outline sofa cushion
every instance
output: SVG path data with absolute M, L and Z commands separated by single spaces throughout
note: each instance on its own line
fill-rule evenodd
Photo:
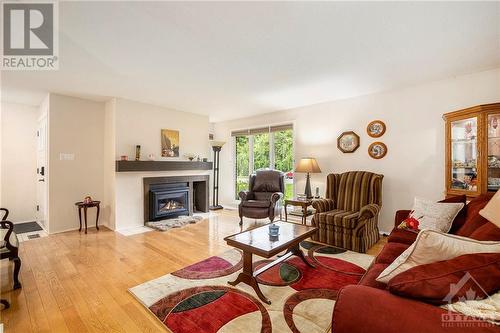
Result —
M 440 201 L 438 202 L 441 203 L 462 203 L 465 205 L 464 206 L 459 212 L 453 221 L 452 225 L 449 231 L 449 233 L 450 233 L 454 234 L 465 222 L 467 207 L 466 203 L 467 199 L 466 195 L 461 195 L 457 196 L 453 196 Z
M 381 263 L 390 264 L 410 246 L 409 244 L 397 243 L 394 242 L 386 244 L 375 260 L 376 263 Z
M 458 301 L 461 298 L 472 297 L 470 290 L 475 293 L 474 299 L 482 299 L 494 293 L 500 289 L 500 253 L 477 253 L 462 255 L 451 259 L 418 266 L 410 269 L 392 278 L 388 284 L 388 289 L 393 293 L 405 297 L 416 298 L 429 303 L 438 304 L 444 304 Z M 472 277 L 471 279 L 467 273 Z
M 471 233 L 469 237 L 476 240 L 485 241 L 500 241 L 500 228 L 498 227 L 494 224 L 488 221 L 484 224 Z
M 318 224 L 322 224 L 340 226 L 347 229 L 352 229 L 356 227 L 358 220 L 359 212 L 349 211 L 337 209 L 326 212 L 317 214 L 316 215 Z
M 471 200 L 467 205 L 465 223 L 457 230 L 456 235 L 468 237 L 470 235 L 477 229 L 483 225 L 488 222 L 483 216 L 479 215 L 479 211 L 485 207 L 493 195 L 494 194 L 483 194 Z
M 498 190 L 495 195 L 491 198 L 487 205 L 479 212 L 481 216 L 482 216 L 492 223 L 496 225 L 498 227 L 500 227 L 500 190 Z
M 246 201 L 242 201 L 242 203 L 241 203 L 243 207 L 251 207 L 262 208 L 266 208 L 270 207 L 270 201 L 258 200 L 248 200 Z
M 412 211 L 408 218 L 400 225 L 408 224 L 407 220 L 414 220 L 417 225 L 412 229 L 429 229 L 444 232 L 448 232 L 451 228 L 453 222 L 455 218 L 464 207 L 466 205 L 461 202 L 434 202 L 433 200 L 429 200 L 416 197 L 414 200 Z
M 386 284 L 378 281 L 376 279 L 379 275 L 388 265 L 389 264 L 383 263 L 375 263 L 370 266 L 370 267 L 366 272 L 359 282 L 358 284 L 380 289 L 384 289 L 386 288 Z
M 399 243 L 411 245 L 415 240 L 418 234 L 418 232 L 402 229 L 395 227 L 389 236 L 388 241 L 390 243 Z
M 475 253 L 495 253 L 500 252 L 500 241 L 494 242 L 479 241 L 464 237 L 442 233 L 431 230 L 423 230 L 418 235 L 416 241 L 387 267 L 376 280 L 386 283 L 395 276 L 413 267 L 438 261 L 444 260 L 448 260 L 461 255 Z

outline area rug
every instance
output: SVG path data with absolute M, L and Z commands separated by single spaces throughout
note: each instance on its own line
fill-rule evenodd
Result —
M 154 229 L 161 231 L 165 231 L 174 228 L 178 228 L 183 226 L 187 224 L 192 224 L 197 222 L 203 219 L 203 217 L 199 216 L 180 216 L 176 218 L 175 218 L 158 221 L 151 222 L 147 222 L 146 225 L 147 226 Z
M 235 280 L 242 267 L 242 253 L 235 249 L 229 250 L 218 256 L 214 256 L 192 265 L 129 289 L 132 294 L 172 333 L 255 333 L 285 332 L 324 333 L 330 330 L 332 313 L 338 290 L 347 285 L 357 283 L 373 260 L 372 256 L 302 241 L 301 247 L 307 255 L 307 260 L 315 264 L 317 268 L 311 268 L 298 258 L 293 256 L 258 276 L 260 287 L 265 296 L 271 300 L 272 304 L 268 305 L 260 301 L 251 287 L 241 283 L 234 288 L 226 282 Z M 254 267 L 258 269 L 270 261 L 254 256 Z

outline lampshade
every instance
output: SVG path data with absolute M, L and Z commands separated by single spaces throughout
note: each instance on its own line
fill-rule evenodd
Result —
M 296 166 L 295 170 L 296 172 L 309 173 L 321 173 L 321 171 L 317 162 L 315 158 L 308 157 L 306 158 L 302 158 Z
M 500 190 L 498 190 L 495 195 L 491 198 L 487 205 L 481 210 L 480 210 L 479 214 L 497 226 L 500 227 Z
M 222 147 L 225 143 L 225 141 L 222 141 L 210 140 L 210 146 L 215 147 Z

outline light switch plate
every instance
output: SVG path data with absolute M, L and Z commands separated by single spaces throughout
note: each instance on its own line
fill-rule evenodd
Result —
M 60 159 L 61 161 L 65 160 L 67 160 L 65 161 L 74 160 L 75 156 L 73 153 L 60 153 Z

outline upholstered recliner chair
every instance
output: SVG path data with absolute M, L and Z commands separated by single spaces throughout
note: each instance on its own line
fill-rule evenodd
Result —
M 364 171 L 354 171 L 341 174 L 331 174 L 327 176 L 326 199 L 315 200 L 312 205 L 316 210 L 311 223 L 320 229 L 311 239 L 350 250 L 364 253 L 379 240 L 378 217 L 382 203 L 382 183 L 383 175 L 376 174 Z
M 240 191 L 239 196 L 241 200 L 239 206 L 240 226 L 243 222 L 243 217 L 258 219 L 269 218 L 272 223 L 277 215 L 281 216 L 282 202 L 281 204 L 284 192 L 284 175 L 282 172 L 275 170 L 269 170 L 259 170 L 254 174 L 250 175 L 249 180 L 249 191 Z

